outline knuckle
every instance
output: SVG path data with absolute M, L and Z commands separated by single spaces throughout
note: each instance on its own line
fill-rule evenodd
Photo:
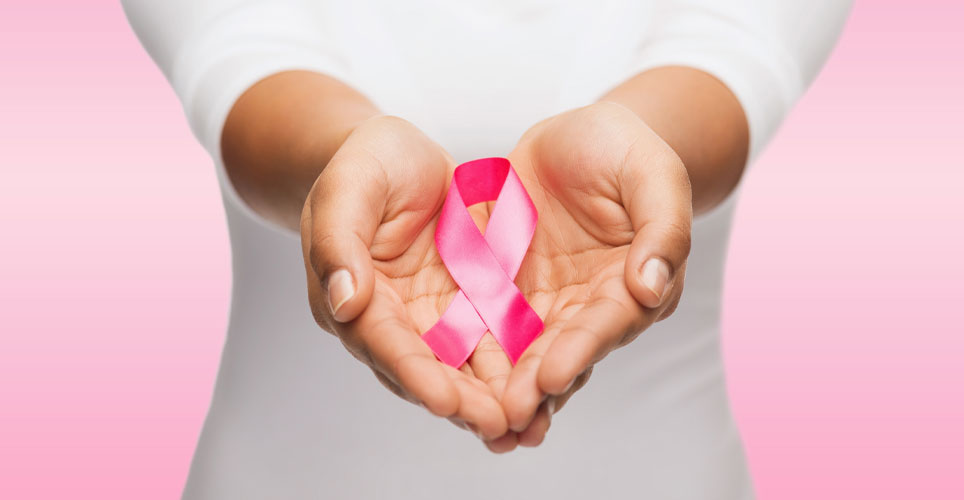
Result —
M 670 243 L 675 249 L 674 255 L 678 255 L 681 260 L 686 258 L 690 254 L 692 243 L 691 226 L 688 221 L 677 219 L 666 222 L 661 232 L 664 239 Z M 676 266 L 682 265 L 682 261 L 677 261 L 672 263 Z
M 311 244 L 308 252 L 310 265 L 312 269 L 319 278 L 323 278 L 324 265 L 325 259 L 324 251 L 320 243 L 320 238 L 314 240 Z M 324 284 L 323 279 L 322 282 Z
M 420 353 L 412 352 L 406 352 L 396 357 L 388 363 L 387 362 L 388 373 L 397 378 L 403 367 L 406 363 L 410 363 L 421 357 Z M 386 365 L 386 363 L 379 363 L 380 360 L 372 358 L 375 365 Z
M 308 251 L 309 259 L 312 268 L 320 280 L 324 290 L 327 290 L 327 280 L 331 270 L 329 269 L 331 260 L 330 256 L 335 249 L 337 238 L 335 234 L 328 232 L 322 232 L 313 237 Z
M 674 186 L 678 188 L 678 192 L 683 196 L 688 205 L 692 196 L 692 186 L 690 176 L 683 161 L 679 156 L 669 145 L 661 141 L 661 147 L 656 151 L 652 153 L 652 164 L 656 170 L 655 171 L 662 182 L 669 186 Z

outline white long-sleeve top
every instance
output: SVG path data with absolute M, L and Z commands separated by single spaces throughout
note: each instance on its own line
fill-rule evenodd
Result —
M 817 72 L 836 40 L 850 6 L 850 0 L 503 0 L 499 1 L 387 0 L 123 0 L 131 24 L 180 97 L 192 129 L 213 158 L 219 173 L 232 242 L 234 281 L 229 330 L 211 406 L 183 494 L 187 499 L 308 498 L 627 498 L 726 500 L 753 497 L 738 433 L 728 407 L 719 349 L 719 318 L 725 250 L 735 196 L 695 222 L 684 297 L 676 313 L 597 365 L 593 378 L 556 418 L 543 446 L 494 456 L 471 436 L 390 394 L 330 336 L 314 325 L 307 303 L 298 236 L 268 224 L 242 203 L 224 174 L 219 145 L 224 120 L 239 95 L 262 78 L 287 69 L 310 69 L 338 78 L 366 94 L 381 110 L 410 120 L 460 160 L 507 154 L 525 129 L 543 118 L 591 102 L 635 73 L 663 65 L 692 66 L 716 76 L 734 92 L 747 114 L 754 158 Z

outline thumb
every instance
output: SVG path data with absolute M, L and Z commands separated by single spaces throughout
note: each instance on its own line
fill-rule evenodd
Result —
M 372 258 L 369 250 L 382 217 L 387 187 L 374 176 L 370 175 L 370 170 L 333 161 L 318 178 L 306 205 L 302 223 L 302 238 L 310 273 L 315 273 L 314 280 L 319 286 L 323 304 L 314 304 L 312 309 L 341 323 L 353 320 L 365 309 L 371 299 L 374 287 L 374 275 Z
M 636 233 L 632 241 L 626 263 L 625 274 L 627 287 L 636 300 L 645 307 L 656 308 L 667 304 L 670 294 L 679 295 L 686 260 L 690 251 L 692 214 L 691 189 L 687 172 L 675 153 L 647 159 L 645 165 L 628 161 L 624 168 L 631 170 L 623 176 L 626 185 L 621 187 L 627 210 Z

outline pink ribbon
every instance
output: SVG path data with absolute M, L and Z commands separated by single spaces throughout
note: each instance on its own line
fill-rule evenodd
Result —
M 422 337 L 441 361 L 453 367 L 459 367 L 467 360 L 486 331 L 490 331 L 514 365 L 522 353 L 543 330 L 543 322 L 526 300 L 514 282 L 535 230 L 538 214 L 532 201 L 508 160 L 503 158 L 486 158 L 465 163 L 457 167 L 441 212 L 435 236 L 437 249 L 445 266 L 460 289 L 444 314 Z M 495 202 L 483 236 L 468 212 L 468 206 L 491 200 Z

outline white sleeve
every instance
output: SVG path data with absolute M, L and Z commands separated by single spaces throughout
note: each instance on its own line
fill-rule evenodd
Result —
M 853 0 L 668 0 L 659 3 L 634 67 L 637 72 L 661 66 L 676 65 L 692 67 L 708 72 L 723 82 L 733 92 L 744 108 L 750 131 L 750 162 L 760 152 L 782 120 L 816 75 L 838 38 L 850 9 Z
M 346 81 L 347 62 L 339 59 L 314 18 L 316 14 L 308 2 L 296 0 L 122 0 L 125 13 L 143 45 L 166 76 L 180 99 L 193 132 L 217 163 L 221 164 L 220 137 L 224 121 L 238 97 L 259 80 L 283 70 L 301 69 L 317 71 Z

